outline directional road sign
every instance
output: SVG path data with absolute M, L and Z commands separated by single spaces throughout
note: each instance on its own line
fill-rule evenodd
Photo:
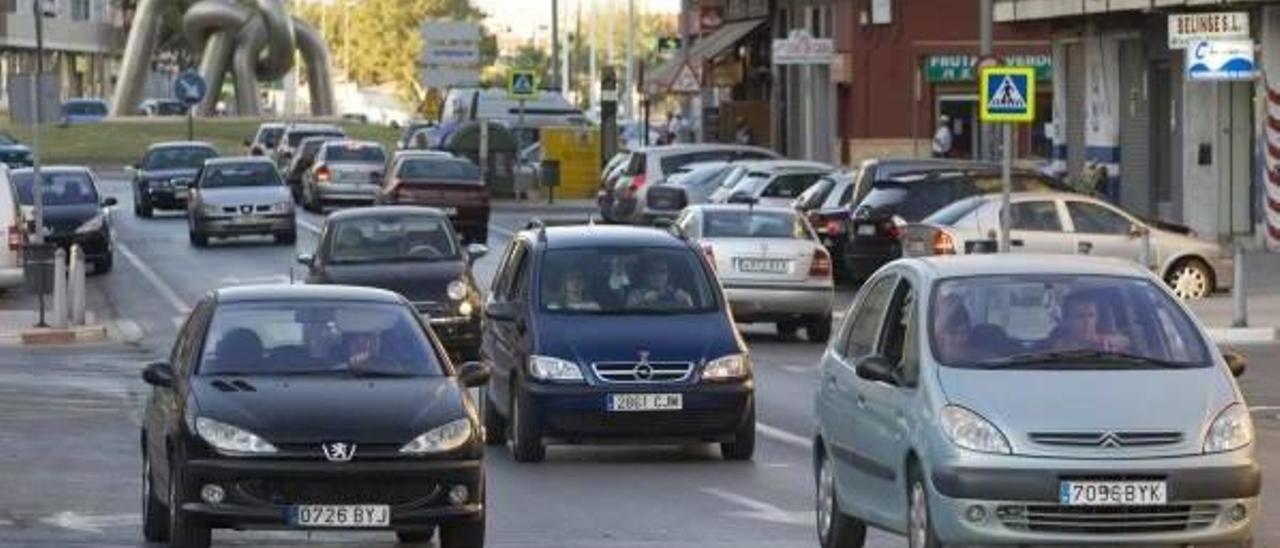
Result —
M 193 71 L 185 71 L 176 78 L 173 84 L 173 97 L 189 106 L 197 104 L 203 100 L 207 93 L 208 89 L 206 81 L 197 73 Z
M 526 70 L 514 70 L 509 73 L 508 88 L 508 93 L 512 98 L 521 99 L 529 99 L 536 98 L 538 94 L 537 83 L 537 76 L 534 71 Z
M 1033 122 L 1035 117 L 1035 69 L 1031 67 L 987 67 L 982 70 L 980 78 L 980 119 L 985 122 Z

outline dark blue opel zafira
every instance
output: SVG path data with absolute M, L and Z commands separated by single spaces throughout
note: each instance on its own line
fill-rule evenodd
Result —
M 486 303 L 481 357 L 493 367 L 493 381 L 485 391 L 483 411 L 488 444 L 509 442 L 515 461 L 543 461 L 547 444 L 717 442 L 726 460 L 749 460 L 754 452 L 755 424 L 752 371 L 746 345 L 739 336 L 712 267 L 701 250 L 667 232 L 649 228 L 606 226 L 544 227 L 536 225 L 518 234 L 505 251 Z

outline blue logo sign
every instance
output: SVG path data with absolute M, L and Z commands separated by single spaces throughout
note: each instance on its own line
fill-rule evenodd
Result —
M 1255 77 L 1254 47 L 1251 40 L 1230 40 L 1214 41 L 1202 40 L 1190 44 L 1186 50 L 1187 79 L 1195 81 L 1218 81 L 1251 80 Z
M 208 92 L 206 81 L 197 73 L 193 71 L 185 71 L 176 78 L 173 85 L 173 98 L 190 106 L 195 105 L 201 102 Z

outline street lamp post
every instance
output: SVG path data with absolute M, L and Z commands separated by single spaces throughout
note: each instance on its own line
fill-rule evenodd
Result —
M 36 68 L 34 80 L 34 122 L 32 164 L 33 170 L 33 205 L 34 227 L 35 233 L 32 238 L 34 244 L 44 244 L 44 217 L 43 182 L 41 172 L 41 161 L 42 97 L 43 93 L 42 86 L 44 48 L 43 37 L 43 19 L 53 11 L 45 8 L 46 0 L 33 0 L 33 14 L 35 18 L 36 52 Z

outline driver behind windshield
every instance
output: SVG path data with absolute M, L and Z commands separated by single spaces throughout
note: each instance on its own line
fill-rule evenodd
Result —
M 670 267 L 665 260 L 656 260 L 651 263 L 640 265 L 642 271 L 640 284 L 631 290 L 627 298 L 627 307 L 646 307 L 675 306 L 689 308 L 693 306 L 692 296 L 687 292 L 672 285 Z
M 1130 346 L 1128 337 L 1105 328 L 1103 322 L 1102 308 L 1097 295 L 1086 291 L 1078 291 L 1066 297 L 1061 308 L 1062 314 L 1062 321 L 1051 335 L 1047 343 L 1050 349 L 1055 351 L 1086 350 L 1099 350 L 1109 352 L 1125 352 Z

